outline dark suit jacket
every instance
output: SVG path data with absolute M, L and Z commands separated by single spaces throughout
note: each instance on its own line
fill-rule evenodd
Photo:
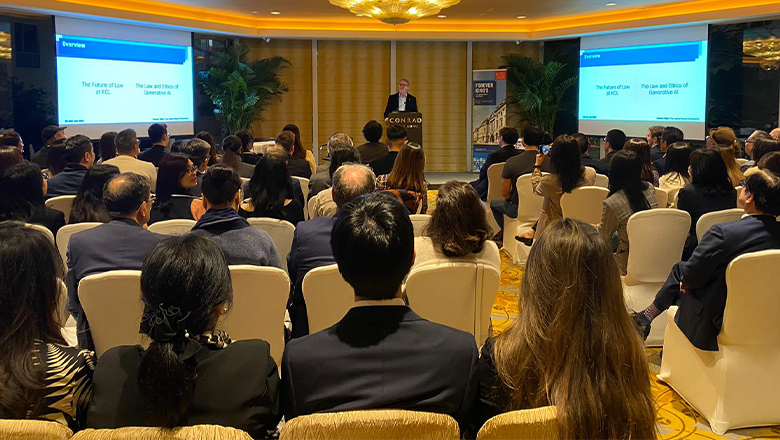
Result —
M 587 154 L 583 154 L 581 160 L 582 166 L 586 166 L 594 168 L 597 173 L 604 175 L 608 175 L 609 170 L 609 166 L 601 161 L 592 158 Z
M 395 151 L 391 151 L 383 157 L 372 161 L 369 165 L 373 170 L 376 176 L 379 176 L 384 174 L 388 174 L 391 172 L 395 162 L 396 157 L 398 156 L 399 152 Z
M 741 254 L 771 249 L 780 249 L 780 224 L 771 216 L 749 216 L 738 221 L 715 225 L 705 234 L 688 261 L 679 263 L 681 271 L 681 280 L 688 293 L 680 295 L 678 300 L 679 308 L 675 320 L 682 331 L 695 346 L 703 350 L 718 350 L 717 338 L 722 326 L 727 293 L 725 274 L 728 264 Z
M 651 161 L 655 161 L 660 159 L 664 157 L 665 153 L 661 150 L 660 146 L 657 145 L 650 148 L 651 156 Z
M 71 164 L 65 167 L 63 171 L 52 177 L 48 181 L 48 187 L 46 195 L 47 199 L 58 196 L 69 195 L 76 195 L 88 170 L 86 167 L 76 164 Z
M 473 336 L 461 331 L 430 322 L 418 316 L 407 306 L 369 306 L 353 308 L 334 326 L 314 334 L 289 341 L 285 349 L 282 364 L 282 398 L 285 417 L 289 420 L 297 416 L 321 412 L 387 408 L 423 411 L 449 414 L 461 423 L 467 422 L 476 396 L 476 373 L 478 354 Z
M 505 162 L 510 158 L 523 152 L 523 150 L 516 149 L 514 145 L 504 145 L 499 149 L 489 154 L 479 173 L 479 179 L 471 183 L 483 201 L 486 200 L 488 192 L 488 179 L 487 172 L 489 167 L 497 163 Z
M 293 284 L 290 299 L 288 303 L 288 310 L 292 323 L 292 337 L 299 337 L 309 334 L 307 310 L 302 291 L 302 282 L 305 275 L 311 270 L 315 268 L 336 263 L 330 244 L 331 233 L 336 217 L 317 217 L 311 220 L 299 223 L 296 227 L 290 252 L 287 257 L 287 264 L 289 275 Z
M 362 164 L 367 164 L 374 160 L 378 159 L 385 156 L 388 152 L 388 148 L 386 144 L 379 142 L 367 142 L 357 147 L 360 154 Z
M 678 195 L 677 209 L 683 210 L 689 213 L 691 217 L 691 224 L 688 239 L 687 237 L 682 259 L 684 261 L 688 260 L 697 245 L 696 225 L 700 217 L 707 213 L 722 210 L 736 208 L 736 190 L 723 195 L 709 195 L 705 194 L 704 189 L 695 187 L 693 184 L 690 184 L 679 190 Z
M 329 188 L 332 186 L 332 180 L 328 170 L 323 171 L 315 173 L 310 179 L 309 188 L 309 199 L 315 196 L 320 192 Z
M 165 151 L 166 147 L 162 145 L 153 145 L 152 147 L 140 153 L 137 158 L 140 160 L 152 163 L 155 167 L 159 167 L 160 162 L 163 157 L 167 154 Z
M 179 425 L 188 426 L 203 424 L 212 424 L 232 427 L 246 431 L 255 439 L 266 438 L 268 429 L 273 431 L 281 418 L 278 388 L 279 381 L 277 365 L 270 355 L 270 344 L 261 340 L 243 340 L 231 344 L 222 350 L 212 345 L 202 346 L 189 362 L 195 363 L 196 384 L 188 409 Z M 87 419 L 87 427 L 98 429 L 111 429 L 129 426 L 150 426 L 145 403 L 139 391 L 137 381 L 143 350 L 140 346 L 121 346 L 111 349 L 102 355 L 93 375 L 93 396 Z
M 390 113 L 397 111 L 399 104 L 399 93 L 396 93 L 389 96 L 388 100 L 384 114 L 384 118 L 387 118 Z M 405 108 L 405 112 L 418 112 L 417 102 L 415 97 L 412 95 L 407 93 L 406 103 Z
M 87 320 L 80 303 L 77 292 L 78 285 L 85 276 L 113 270 L 140 270 L 145 257 L 154 245 L 168 237 L 147 231 L 138 225 L 133 219 L 116 219 L 92 229 L 72 235 L 68 244 L 67 259 L 68 272 L 67 276 L 68 298 L 67 310 L 76 318 L 79 344 L 81 348 L 94 350 Z
M 290 176 L 294 176 L 301 177 L 308 179 L 310 178 L 312 174 L 311 167 L 308 161 L 291 156 L 288 156 L 288 169 Z
M 61 227 L 65 226 L 65 222 L 64 213 L 53 209 L 47 208 L 42 204 L 38 205 L 34 205 L 33 215 L 27 221 L 28 223 L 37 224 L 44 226 L 51 231 L 56 240 L 57 233 Z
M 606 157 L 600 159 L 601 162 L 609 167 L 612 157 L 616 152 L 617 151 L 613 151 L 609 153 L 605 156 Z

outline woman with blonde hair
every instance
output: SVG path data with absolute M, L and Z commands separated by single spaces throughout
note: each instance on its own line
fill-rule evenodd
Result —
M 420 145 L 412 142 L 410 142 L 403 146 L 396 159 L 391 172 L 377 177 L 377 190 L 404 190 L 416 193 L 418 198 L 417 207 L 422 202 L 422 207 L 419 213 L 426 214 L 428 209 L 427 196 L 427 183 L 425 180 L 424 172 L 426 159 L 424 151 Z
M 729 179 L 734 187 L 740 186 L 745 177 L 740 170 L 740 167 L 735 158 L 731 147 L 724 145 L 719 145 L 713 148 L 718 151 L 723 159 L 727 169 Z
M 522 312 L 507 331 L 486 341 L 478 367 L 479 391 L 475 422 L 480 423 L 499 413 L 514 410 L 556 406 L 560 438 L 647 439 L 656 437 L 655 412 L 644 346 L 626 310 L 619 272 L 607 243 L 593 226 L 572 219 L 553 221 L 531 249 L 521 285 L 520 308 Z

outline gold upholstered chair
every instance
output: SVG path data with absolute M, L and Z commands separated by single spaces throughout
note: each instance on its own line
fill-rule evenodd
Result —
M 71 438 L 73 434 L 69 428 L 57 422 L 42 420 L 14 420 L 0 419 L 0 438 L 4 440 L 66 440 Z
M 402 410 L 369 410 L 327 413 L 321 413 L 297 417 L 287 422 L 281 432 L 280 440 L 320 440 L 331 439 L 354 440 L 370 439 L 375 440 L 402 440 L 409 439 L 432 440 L 457 440 L 459 436 L 459 429 L 456 421 L 450 415 Z
M 71 439 L 76 440 L 190 440 L 252 440 L 248 433 L 235 428 L 212 425 L 196 425 L 194 426 L 179 427 L 171 430 L 151 427 L 128 427 L 116 429 L 86 429 L 79 432 Z
M 557 412 L 555 406 L 549 406 L 533 409 L 513 411 L 501 414 L 491 418 L 480 429 L 477 436 L 477 440 L 524 440 L 528 439 L 553 440 L 560 438 L 557 420 Z

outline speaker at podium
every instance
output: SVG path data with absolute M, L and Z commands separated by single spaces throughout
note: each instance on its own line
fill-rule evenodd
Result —
M 388 124 L 400 125 L 406 128 L 407 132 L 407 138 L 409 142 L 414 142 L 424 147 L 423 140 L 423 118 L 422 113 L 416 112 L 391 112 L 388 116 Z

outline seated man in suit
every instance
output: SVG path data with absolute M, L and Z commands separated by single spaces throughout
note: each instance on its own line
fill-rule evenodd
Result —
M 320 216 L 308 221 L 297 224 L 290 253 L 287 257 L 288 270 L 293 286 L 288 308 L 289 313 L 292 323 L 292 337 L 299 337 L 309 334 L 308 317 L 302 291 L 302 283 L 305 276 L 311 269 L 336 263 L 330 244 L 331 232 L 336 218 L 332 216 Z M 374 191 L 376 187 L 376 177 L 369 167 L 357 164 L 346 164 L 337 168 L 333 175 L 332 200 L 338 208 L 344 205 L 357 197 Z M 343 147 L 337 150 L 353 150 L 357 156 L 357 150 Z
M 622 130 L 614 129 L 608 132 L 603 142 L 605 153 L 605 157 L 599 160 L 608 167 L 609 167 L 612 158 L 616 152 L 622 150 L 627 139 L 625 134 Z
M 291 340 L 286 346 L 282 362 L 282 397 L 284 413 L 288 421 L 296 416 L 322 412 L 391 408 L 434 412 L 452 415 L 459 423 L 467 422 L 476 394 L 476 372 L 478 355 L 474 338 L 467 333 L 427 321 L 414 313 L 403 301 L 401 286 L 414 261 L 414 234 L 412 224 L 401 203 L 386 195 L 377 193 L 359 197 L 342 208 L 336 218 L 330 241 L 334 256 L 343 277 L 354 288 L 355 304 L 337 324 L 318 333 Z
M 684 138 L 683 132 L 678 128 L 670 126 L 664 128 L 660 140 L 660 148 L 663 153 L 662 157 L 653 161 L 653 164 L 660 177 L 661 176 L 666 173 L 666 152 L 670 146 L 677 142 L 683 142 Z
M 397 157 L 402 148 L 408 143 L 407 136 L 408 134 L 406 128 L 400 125 L 391 125 L 387 128 L 386 135 L 386 140 L 388 151 L 388 153 L 384 156 L 369 163 L 369 165 L 377 176 L 390 173 L 391 172 Z
M 333 195 L 333 188 L 327 188 L 316 195 L 311 201 L 310 205 L 312 217 L 316 217 L 325 216 L 330 217 L 335 215 L 338 209 L 338 205 L 335 202 Z M 339 147 L 330 152 L 330 159 L 329 178 L 332 179 L 332 175 L 337 171 L 339 167 L 346 163 L 360 164 L 361 160 L 361 156 L 357 149 L 350 147 Z
M 648 128 L 648 132 L 646 136 L 647 141 L 651 151 L 651 161 L 656 161 L 664 156 L 664 150 L 661 148 L 660 143 L 664 128 L 663 126 L 652 126 Z
M 386 144 L 380 142 L 383 132 L 383 126 L 374 120 L 372 120 L 365 124 L 362 130 L 363 135 L 367 142 L 357 147 L 357 148 L 360 153 L 363 163 L 367 164 L 374 160 L 384 157 L 388 152 Z
M 331 187 L 332 183 L 331 177 L 332 173 L 329 165 L 325 165 L 325 169 L 319 170 L 310 178 L 309 189 L 309 198 L 315 197 L 318 193 Z M 336 132 L 328 140 L 327 145 L 328 157 L 333 161 L 333 153 L 336 149 L 343 148 L 354 148 L 353 140 L 346 133 Z M 387 145 L 381 144 L 386 154 L 387 154 Z M 361 153 L 361 158 L 363 157 Z
M 64 152 L 65 168 L 59 173 L 52 177 L 48 181 L 48 189 L 46 194 L 46 198 L 50 198 L 65 195 L 76 195 L 87 172 L 93 165 L 95 160 L 95 156 L 91 142 L 89 138 L 83 135 L 75 135 L 68 139 L 65 144 Z
M 480 170 L 478 180 L 469 183 L 475 188 L 483 202 L 487 200 L 488 192 L 488 179 L 487 172 L 489 167 L 494 164 L 505 162 L 510 158 L 515 156 L 523 152 L 523 150 L 519 150 L 515 147 L 519 139 L 519 133 L 517 129 L 513 127 L 502 127 L 499 131 L 499 138 L 498 142 L 500 147 L 497 151 L 490 153 Z
M 385 121 L 387 121 L 390 113 L 395 112 L 418 112 L 418 108 L 416 98 L 410 94 L 408 92 L 411 83 L 406 79 L 401 79 L 398 86 L 399 92 L 389 96 L 384 115 Z
M 148 222 L 153 201 L 151 195 L 149 181 L 143 176 L 132 173 L 123 173 L 112 178 L 106 185 L 104 192 L 104 202 L 112 220 L 106 224 L 72 235 L 68 244 L 67 259 L 68 272 L 67 277 L 68 299 L 67 309 L 77 321 L 79 347 L 94 350 L 87 320 L 78 297 L 78 284 L 86 276 L 113 270 L 140 270 L 145 256 L 152 247 L 167 237 L 147 231 L 142 226 Z
M 276 146 L 281 146 L 286 151 L 289 156 L 287 160 L 288 164 L 288 168 L 290 176 L 302 177 L 308 179 L 312 176 L 311 168 L 308 162 L 304 159 L 298 158 L 292 155 L 295 148 L 295 136 L 293 132 L 289 131 L 284 131 L 275 137 Z
M 137 159 L 152 163 L 155 167 L 159 167 L 161 159 L 167 154 L 166 149 L 170 139 L 167 126 L 166 124 L 155 123 L 150 126 L 147 131 L 152 146 L 139 154 Z
M 644 339 L 649 333 L 652 320 L 672 305 L 680 305 L 674 321 L 694 346 L 702 350 L 718 351 L 717 337 L 722 326 L 727 293 L 725 273 L 729 263 L 742 254 L 771 249 L 780 249 L 780 224 L 775 219 L 780 213 L 780 177 L 768 170 L 762 170 L 748 177 L 746 183 L 739 196 L 739 201 L 748 216 L 738 221 L 715 225 L 704 235 L 688 261 L 676 263 L 666 282 L 647 309 L 631 314 Z
M 577 133 L 572 136 L 576 139 L 581 151 L 581 165 L 593 168 L 599 174 L 608 175 L 609 167 L 600 160 L 597 160 L 590 157 L 589 152 L 591 145 L 587 137 L 581 133 Z

